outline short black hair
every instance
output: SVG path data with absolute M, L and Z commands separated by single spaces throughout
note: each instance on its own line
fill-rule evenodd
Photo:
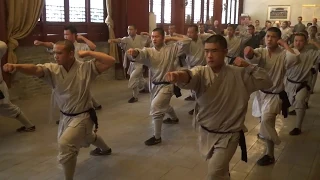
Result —
M 134 27 L 132 28 L 136 29 L 136 26 L 134 25 L 128 25 L 128 27 Z
M 68 30 L 73 34 L 77 34 L 78 33 L 77 30 L 74 26 L 70 25 L 69 25 L 65 27 L 64 30 Z
M 194 28 L 197 33 L 198 31 L 198 26 L 196 25 L 191 25 L 187 28 Z
M 234 25 L 230 24 L 229 25 L 228 23 L 227 28 L 230 27 L 234 30 L 236 29 Z
M 271 27 L 266 31 L 269 32 L 274 32 L 277 34 L 277 38 L 278 36 L 280 39 L 282 34 L 280 29 L 276 27 Z
M 302 19 L 302 16 L 297 17 L 300 18 Z
M 160 36 L 161 34 L 164 38 L 165 37 L 165 33 L 163 28 L 155 28 L 155 30 L 154 28 L 152 32 L 156 32 L 160 33 Z
M 256 28 L 252 25 L 248 25 L 248 28 L 252 28 L 254 29 Z
M 267 20 L 266 23 L 271 23 L 271 21 Z
M 205 42 L 206 43 L 210 43 L 219 44 L 223 49 L 227 49 L 228 47 L 226 39 L 221 35 L 213 35 L 209 37 Z
M 295 34 L 294 35 L 295 38 L 297 36 L 304 37 L 305 40 L 309 39 L 308 38 L 308 32 L 304 30 L 304 31 L 299 32 Z
M 75 51 L 74 43 L 70 42 L 72 41 L 66 40 L 62 40 L 57 42 L 54 44 L 59 45 L 64 45 L 65 46 L 64 49 L 68 52 L 74 51 L 73 52 Z

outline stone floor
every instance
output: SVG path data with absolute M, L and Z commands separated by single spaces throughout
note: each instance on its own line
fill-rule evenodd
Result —
M 180 119 L 180 125 L 163 125 L 162 144 L 151 147 L 146 147 L 143 142 L 153 134 L 153 124 L 148 116 L 149 108 L 149 94 L 142 94 L 138 103 L 128 105 L 127 101 L 130 97 L 130 92 L 127 88 L 127 81 L 110 81 L 103 84 L 99 83 L 94 85 L 93 94 L 103 107 L 98 113 L 100 124 L 99 133 L 113 149 L 113 155 L 105 157 L 90 157 L 89 152 L 93 147 L 82 149 L 79 154 L 75 179 L 80 180 L 178 180 L 204 180 L 207 172 L 206 162 L 201 158 L 197 150 L 197 136 L 191 125 L 192 117 L 186 113 L 192 108 L 192 103 L 183 100 L 189 93 L 183 90 L 184 98 L 172 98 L 172 103 Z M 246 122 L 249 131 L 246 135 L 248 152 L 248 163 L 240 162 L 240 150 L 238 149 L 230 164 L 230 168 L 232 180 L 320 180 L 320 103 L 320 84 L 318 84 L 315 92 L 310 101 L 310 108 L 307 112 L 303 128 L 303 133 L 297 137 L 292 137 L 288 135 L 294 124 L 294 116 L 284 120 L 278 118 L 276 127 L 283 142 L 275 149 L 276 159 L 276 164 L 266 167 L 260 167 L 256 165 L 256 161 L 264 153 L 264 147 L 262 142 L 256 138 L 259 127 L 258 121 L 251 116 L 250 109 L 248 112 Z M 16 120 L 1 117 L 0 122 L 0 180 L 8 180 L 60 180 L 64 178 L 56 160 L 57 150 L 57 125 L 53 122 L 49 122 L 48 117 L 50 96 L 40 96 L 24 100 L 18 100 L 13 103 L 20 106 L 25 113 L 37 126 L 37 131 L 33 133 L 25 133 L 21 134 L 14 132 L 20 125 Z

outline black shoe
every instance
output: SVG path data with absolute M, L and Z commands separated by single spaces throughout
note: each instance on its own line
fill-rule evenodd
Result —
M 149 91 L 145 89 L 141 90 L 140 89 L 139 93 L 149 93 Z
M 292 111 L 291 111 L 287 114 L 292 115 L 296 115 L 296 111 L 294 110 Z
M 264 155 L 262 158 L 257 161 L 257 164 L 260 166 L 265 166 L 269 165 L 274 164 L 275 160 L 274 157 L 271 157 L 267 155 Z
M 16 130 L 18 132 L 34 132 L 36 129 L 36 127 L 34 126 L 27 128 L 24 126 L 21 127 Z
M 105 151 L 103 151 L 99 148 L 97 148 L 93 150 L 90 152 L 90 155 L 95 156 L 99 156 L 110 155 L 112 153 L 112 149 L 111 148 Z
M 166 124 L 178 124 L 179 123 L 179 119 L 173 120 L 170 118 L 168 118 L 164 120 L 163 123 Z
M 292 135 L 292 136 L 301 134 L 301 130 L 299 128 L 295 128 L 291 131 L 290 132 L 289 134 Z
M 59 121 L 60 120 L 56 121 L 56 124 L 59 125 Z
M 193 115 L 194 113 L 194 109 L 190 110 L 188 113 L 189 115 Z
M 138 101 L 138 98 L 136 98 L 132 97 L 132 98 L 128 100 L 128 103 L 133 103 Z
M 306 104 L 306 109 L 309 109 L 309 106 L 307 101 Z
M 102 106 L 100 105 L 96 107 L 94 107 L 95 110 L 99 110 L 102 109 Z
M 154 138 L 156 137 L 154 136 L 149 139 L 145 141 L 145 145 L 150 146 L 155 145 L 161 143 L 161 137 L 158 139 Z
M 183 100 L 188 101 L 195 101 L 195 98 L 194 98 L 190 96 L 187 97 Z

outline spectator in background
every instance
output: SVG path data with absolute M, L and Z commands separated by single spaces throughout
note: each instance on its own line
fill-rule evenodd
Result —
M 260 22 L 261 21 L 257 20 L 255 22 L 255 30 L 256 32 L 260 32 L 262 29 L 261 25 L 260 27 Z
M 306 27 L 302 22 L 302 18 L 300 15 L 298 18 L 298 23 L 294 26 L 293 31 L 293 33 L 297 33 L 302 31 L 306 29 Z
M 223 34 L 223 30 L 220 25 L 218 20 L 215 20 L 213 26 L 211 30 L 216 34 L 220 34 L 219 35 Z

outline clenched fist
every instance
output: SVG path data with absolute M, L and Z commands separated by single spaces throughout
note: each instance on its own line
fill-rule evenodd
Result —
M 250 64 L 243 59 L 239 57 L 238 57 L 234 60 L 233 64 L 236 66 L 241 67 L 246 67 L 250 65 Z
M 167 73 L 166 73 L 165 77 L 167 82 L 173 83 L 177 83 L 179 79 L 179 75 L 178 72 L 169 72 Z
M 245 46 L 244 52 L 244 56 L 247 58 L 251 59 L 254 55 L 254 51 L 252 47 L 248 46 L 246 48 Z
M 127 52 L 127 54 L 133 57 L 139 56 L 138 55 L 138 51 L 132 48 L 130 48 Z
M 34 46 L 35 45 L 37 46 L 41 44 L 41 42 L 37 40 L 35 40 L 34 42 Z
M 281 46 L 284 47 L 288 44 L 282 39 L 279 39 L 277 43 Z
M 12 64 L 8 63 L 3 66 L 3 70 L 4 72 L 13 73 L 16 71 L 16 67 L 15 64 Z

